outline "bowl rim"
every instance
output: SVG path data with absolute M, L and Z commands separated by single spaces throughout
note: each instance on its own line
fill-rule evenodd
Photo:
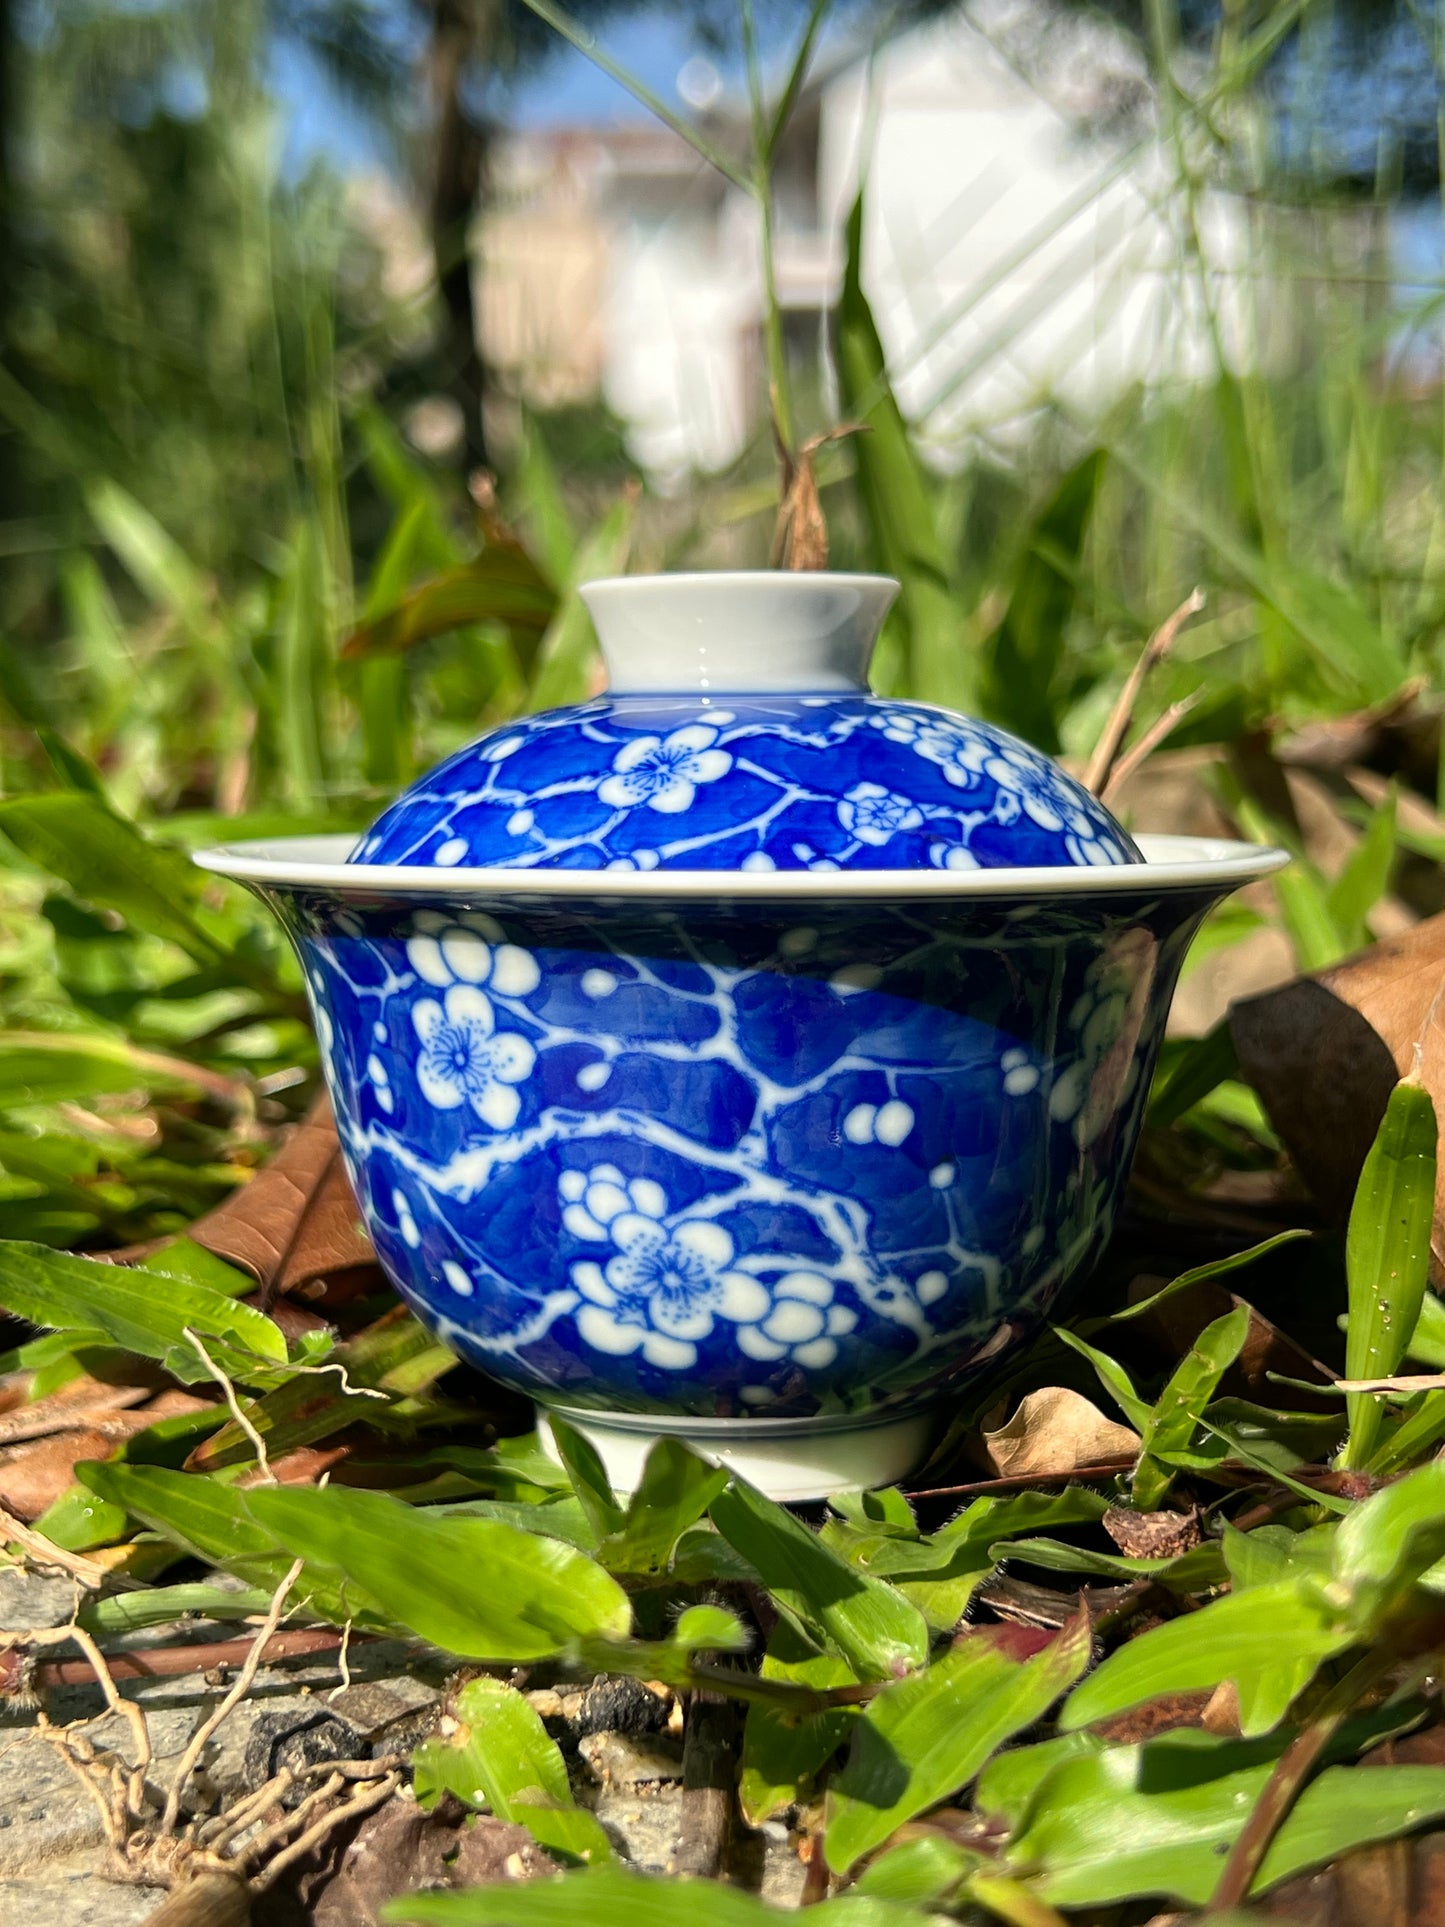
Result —
M 360 839 L 356 833 L 253 839 L 194 851 L 192 860 L 202 869 L 240 882 L 280 890 L 323 890 L 342 898 L 375 900 L 378 896 L 417 901 L 473 895 L 629 901 L 688 900 L 879 902 L 903 899 L 971 900 L 1068 896 L 1108 896 L 1149 891 L 1222 893 L 1276 873 L 1292 859 L 1288 850 L 1231 839 L 1143 833 L 1135 839 L 1146 860 L 1141 864 L 942 870 L 759 871 L 597 870 L 348 863 L 345 859 Z

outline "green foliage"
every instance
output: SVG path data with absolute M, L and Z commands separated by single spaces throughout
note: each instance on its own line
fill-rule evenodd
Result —
M 1409 1079 L 1392 1089 L 1386 1112 L 1365 1163 L 1350 1217 L 1346 1253 L 1349 1290 L 1346 1366 L 1351 1379 L 1384 1378 L 1395 1373 L 1409 1350 L 1427 1289 L 1436 1174 L 1437 1120 L 1429 1092 Z M 1378 1396 L 1356 1393 L 1348 1396 L 1349 1433 L 1340 1464 L 1350 1468 L 1368 1464 L 1384 1416 Z
M 1036 1723 L 1088 1666 L 1091 1642 L 1087 1619 L 1080 1617 L 1034 1657 L 1020 1662 L 1009 1655 L 1003 1638 L 982 1634 L 957 1644 L 926 1669 L 888 1687 L 871 1702 L 855 1728 L 849 1760 L 830 1791 L 825 1848 L 830 1867 L 841 1873 L 888 1838 L 900 1824 L 962 1790 L 1003 1742 Z
M 413 1759 L 417 1797 L 424 1805 L 443 1792 L 451 1792 L 466 1805 L 487 1810 L 503 1820 L 525 1825 L 543 1847 L 572 1859 L 595 1863 L 612 1857 L 608 1838 L 594 1815 L 576 1806 L 561 1751 L 548 1736 L 538 1715 L 520 1692 L 502 1682 L 483 1677 L 469 1681 L 457 1697 L 453 1716 L 456 1728 L 444 1738 L 424 1742 Z
M 755 1569 L 775 1602 L 800 1633 L 841 1657 L 864 1679 L 887 1679 L 903 1668 L 922 1663 L 930 1641 L 922 1615 L 889 1584 L 859 1575 L 781 1506 L 770 1501 L 741 1481 L 734 1480 L 711 1501 L 711 1518 L 721 1534 Z
M 572 1639 L 626 1635 L 632 1620 L 627 1598 L 615 1581 L 585 1555 L 559 1541 L 498 1521 L 411 1509 L 389 1495 L 336 1488 L 313 1490 L 275 1488 L 251 1491 L 247 1511 L 285 1548 L 332 1575 L 342 1587 L 356 1585 L 394 1622 L 465 1658 L 522 1661 L 559 1653 Z
M 387 1904 L 384 1918 L 397 1923 L 435 1923 L 437 1927 L 678 1927 L 678 1887 L 610 1866 L 553 1880 L 476 1889 L 460 1894 L 419 1895 Z M 686 1888 L 686 1916 L 699 1927 L 771 1927 L 793 1916 L 735 1888 L 709 1881 L 691 1881 Z M 839 1896 L 812 1909 L 818 1927 L 927 1927 L 927 1916 L 907 1906 L 861 1894 Z

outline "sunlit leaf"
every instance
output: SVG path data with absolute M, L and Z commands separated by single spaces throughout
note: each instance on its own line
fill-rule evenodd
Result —
M 829 1792 L 825 1850 L 830 1867 L 841 1873 L 882 1842 L 902 1823 L 961 1790 L 1003 1742 L 1035 1723 L 1088 1666 L 1091 1644 L 1088 1621 L 1082 1615 L 1059 1633 L 1043 1651 L 1022 1662 L 1012 1659 L 992 1635 L 982 1632 L 954 1646 L 927 1669 L 884 1689 L 868 1706 L 854 1731 L 849 1761 Z
M 1395 1373 L 1408 1350 L 1425 1294 L 1429 1268 L 1436 1171 L 1437 1122 L 1431 1096 L 1422 1085 L 1406 1080 L 1396 1085 L 1362 1171 L 1350 1216 L 1346 1247 L 1349 1305 L 1345 1376 L 1354 1379 L 1385 1377 Z M 1340 1463 L 1348 1468 L 1366 1465 L 1379 1436 L 1384 1410 L 1376 1394 L 1348 1394 L 1349 1432 Z
M 629 1630 L 631 1614 L 625 1593 L 593 1560 L 560 1541 L 526 1533 L 500 1521 L 412 1510 L 390 1495 L 333 1487 L 325 1489 L 254 1489 L 248 1496 L 254 1518 L 293 1552 L 363 1588 L 396 1621 L 453 1653 L 477 1659 L 524 1661 L 557 1653 L 571 1640 L 595 1635 L 620 1637 Z
M 905 1667 L 920 1665 L 928 1654 L 928 1630 L 918 1611 L 887 1583 L 860 1575 L 825 1546 L 816 1535 L 783 1508 L 736 1479 L 712 1501 L 711 1515 L 719 1531 L 756 1569 L 778 1606 L 809 1636 L 840 1654 L 864 1679 L 889 1678 Z

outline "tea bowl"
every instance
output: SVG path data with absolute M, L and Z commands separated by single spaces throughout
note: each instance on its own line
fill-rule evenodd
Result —
M 585 1431 L 622 1491 L 633 1486 L 650 1440 L 670 1432 L 784 1499 L 891 1481 L 911 1469 L 949 1397 L 1034 1333 L 1096 1261 L 1114 1226 L 1178 970 L 1198 922 L 1229 891 L 1280 866 L 1281 852 L 1210 839 L 1130 836 L 1056 764 L 989 725 L 867 695 L 861 671 L 892 586 L 878 577 L 661 577 L 593 586 L 589 596 L 614 678 L 608 697 L 495 730 L 415 786 L 361 838 L 287 838 L 202 852 L 200 863 L 250 884 L 274 907 L 302 957 L 346 1165 L 382 1263 L 418 1316 L 464 1357 Z

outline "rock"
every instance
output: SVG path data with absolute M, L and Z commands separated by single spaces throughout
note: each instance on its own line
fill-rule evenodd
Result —
M 0 1879 L 32 1873 L 49 1863 L 99 1847 L 105 1840 L 99 1812 L 89 1795 L 50 1742 L 29 1732 L 0 1746 Z M 156 1757 L 150 1780 L 153 1786 L 162 1785 L 192 1732 L 193 1715 L 172 1713 L 151 1717 L 152 1742 Z M 98 1748 L 114 1748 L 123 1757 L 130 1758 L 129 1727 L 112 1716 L 89 1725 L 87 1735 Z
M 77 1594 L 76 1581 L 65 1577 L 31 1573 L 17 1566 L 0 1567 L 0 1633 L 49 1628 L 65 1624 L 74 1612 Z
M 578 1752 L 595 1778 L 604 1785 L 623 1787 L 679 1780 L 682 1776 L 682 1746 L 665 1736 L 642 1741 L 620 1732 L 604 1731 L 585 1735 L 578 1742 Z
M 374 1757 L 393 1752 L 408 1750 L 425 1737 L 435 1723 L 441 1707 L 441 1694 L 436 1688 L 416 1678 L 401 1677 L 352 1685 L 326 1697 L 329 1710 L 348 1722 Z
M 6 1877 L 0 1890 L 5 1919 L 29 1927 L 132 1927 L 155 1913 L 167 1898 L 165 1891 L 110 1882 L 102 1876 L 103 1854 L 98 1850 L 57 1867 L 30 1874 Z
M 306 1768 L 362 1757 L 365 1744 L 355 1728 L 313 1698 L 297 1706 L 264 1711 L 252 1720 L 242 1759 L 243 1780 L 248 1789 L 258 1788 L 279 1773 L 290 1769 L 298 1781 L 282 1803 L 293 1807 L 319 1784 L 317 1778 L 301 1779 Z

